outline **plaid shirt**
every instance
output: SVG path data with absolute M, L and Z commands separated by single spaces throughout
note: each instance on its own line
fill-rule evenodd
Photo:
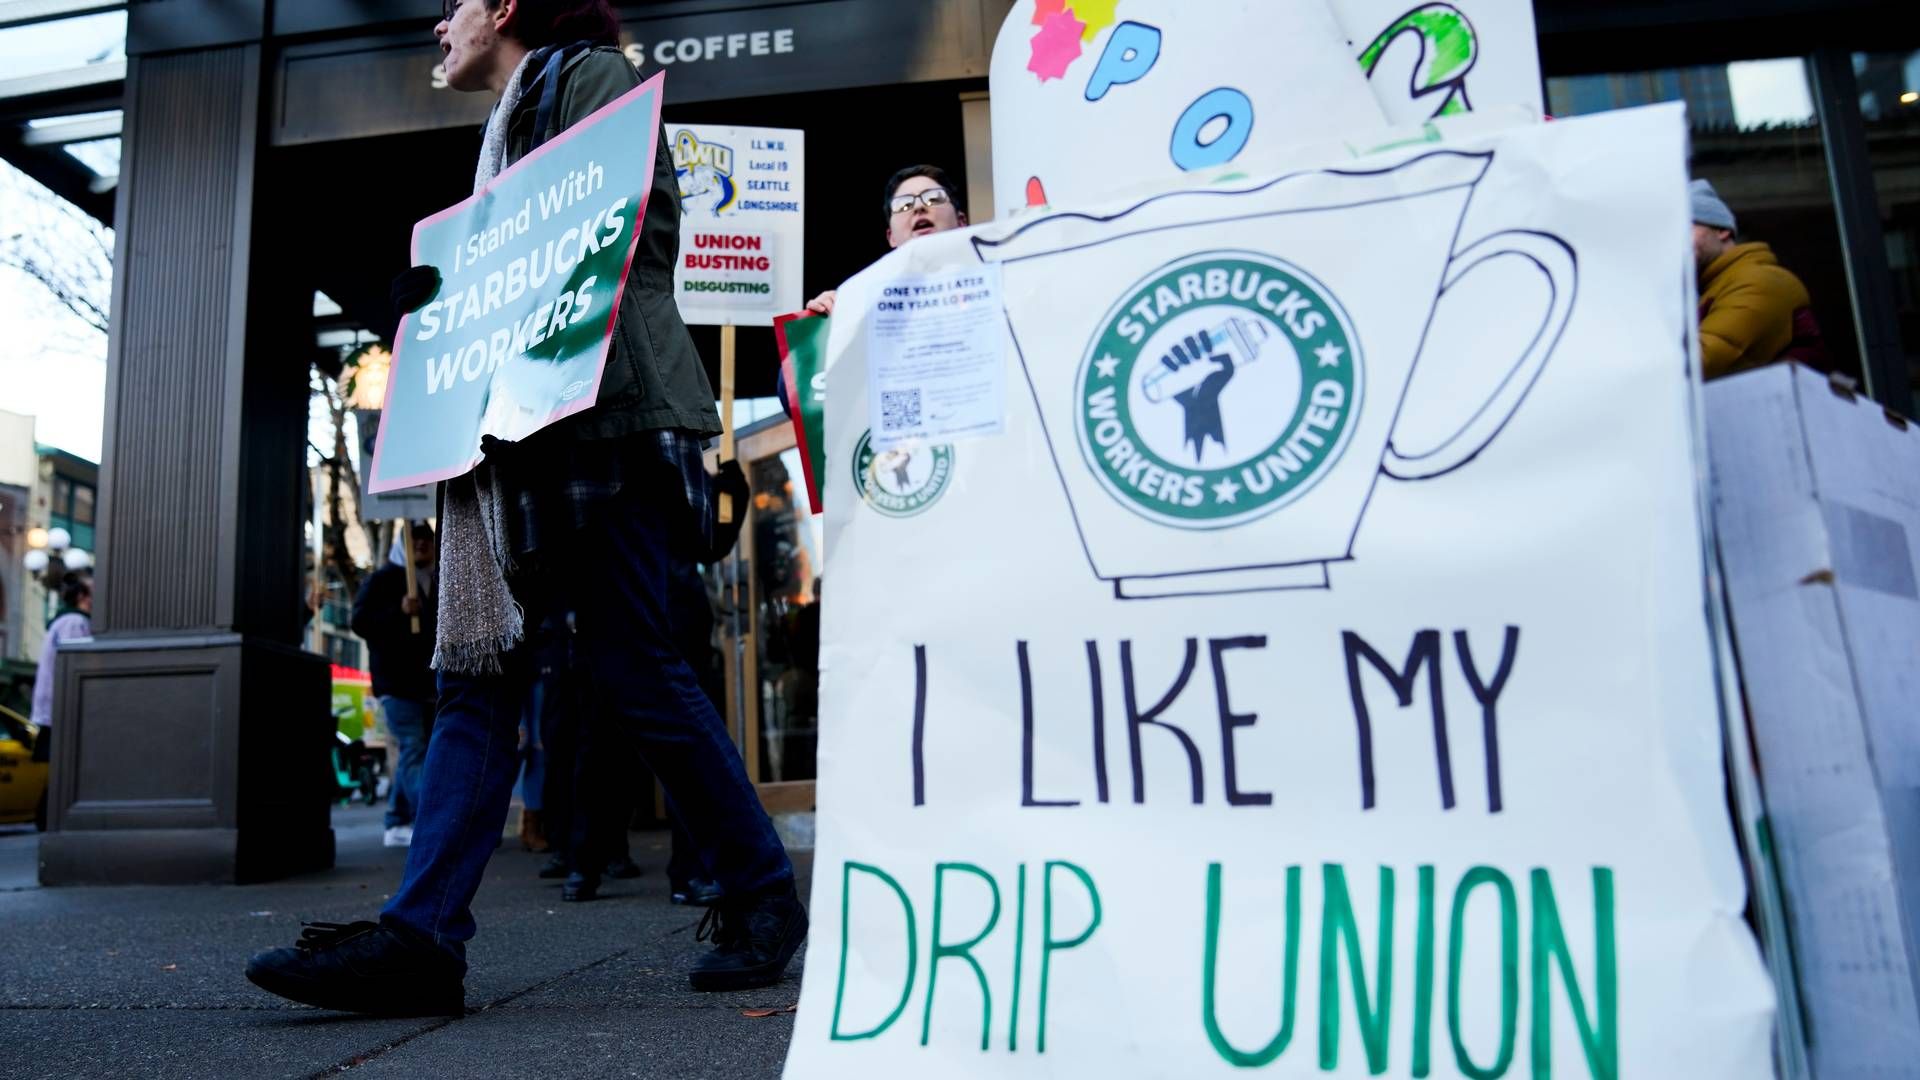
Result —
M 501 474 L 509 504 L 508 537 L 513 557 L 520 562 L 550 554 L 560 539 L 595 526 L 600 507 L 629 487 L 672 486 L 672 505 L 662 508 L 676 520 L 671 528 L 679 543 L 703 549 L 711 543 L 714 514 L 713 480 L 705 468 L 702 439 L 682 429 L 656 429 L 618 440 L 554 440 L 530 455 L 521 456 Z

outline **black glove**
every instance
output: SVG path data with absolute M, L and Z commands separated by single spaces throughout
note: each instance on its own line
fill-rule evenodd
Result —
M 739 463 L 735 460 L 721 463 L 714 482 L 716 494 L 714 503 L 715 517 L 711 531 L 712 541 L 705 562 L 710 565 L 722 561 L 735 547 L 745 519 L 751 494 L 748 483 Z M 718 520 L 719 494 L 731 495 L 734 516 L 731 522 L 722 523 Z
M 402 318 L 426 305 L 438 292 L 441 282 L 439 271 L 433 266 L 419 265 L 402 272 L 392 282 L 390 296 L 396 323 Z

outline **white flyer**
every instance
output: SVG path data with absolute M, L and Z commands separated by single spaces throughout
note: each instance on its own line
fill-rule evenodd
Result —
M 874 449 L 886 451 L 906 442 L 942 442 L 1003 433 L 1006 419 L 1006 327 L 1000 268 L 989 264 L 924 275 L 903 276 L 886 283 L 873 300 L 868 324 L 870 425 Z

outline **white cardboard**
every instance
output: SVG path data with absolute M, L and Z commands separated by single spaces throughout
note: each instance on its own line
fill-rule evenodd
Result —
M 812 934 L 788 1077 L 1203 1076 L 1462 1076 L 1447 1017 L 1456 1006 L 1465 1054 L 1484 1070 L 1500 1055 L 1504 971 L 1519 978 L 1510 1074 L 1747 1080 L 1770 1075 L 1771 990 L 1742 916 L 1746 896 L 1727 815 L 1686 351 L 1684 116 L 1663 107 L 1492 133 L 1448 145 L 1309 161 L 1222 187 L 1006 221 L 915 240 L 845 285 L 832 331 L 827 447 L 827 547 L 836 594 L 823 623 L 821 780 Z M 1284 411 L 1314 376 L 1362 354 L 1366 376 L 1342 455 L 1313 486 L 1263 515 L 1215 514 L 1210 530 L 1136 512 L 1096 474 L 1075 401 L 1102 376 L 1104 328 L 1151 274 L 1220 248 L 1290 264 L 1314 294 L 1292 322 L 1203 353 L 1212 373 L 1231 352 L 1239 388 Z M 1012 326 L 1006 435 L 917 451 L 898 479 L 915 499 L 874 506 L 854 470 L 880 466 L 866 445 L 866 305 L 890 280 L 1000 260 Z M 1533 957 L 1538 880 L 1553 885 L 1589 1020 L 1598 997 L 1599 868 L 1613 875 L 1617 1051 L 1590 1060 L 1560 972 Z M 1490 884 L 1465 908 L 1460 997 L 1448 991 L 1450 911 L 1472 867 L 1505 876 L 1522 906 L 1511 967 L 1502 963 L 1498 890 Z M 1521 630 L 1499 707 L 1500 784 L 1488 762 L 1485 717 L 1459 659 L 1463 639 L 1484 677 L 1500 662 L 1507 627 Z M 1394 870 L 1392 1005 L 1376 1042 L 1362 1039 L 1353 968 L 1377 1009 L 1384 869 Z M 1263 414 L 1222 396 L 1223 433 L 1186 444 L 1201 464 L 1229 460 L 1269 437 Z M 1428 631 L 1445 663 L 1397 693 L 1368 660 L 1349 673 L 1350 632 L 1400 667 Z M 1187 381 L 1145 390 L 1161 346 L 1147 334 L 1117 367 L 1160 414 Z M 1437 980 L 1423 981 L 1417 944 L 1420 866 L 1434 868 Z M 1282 1023 L 1287 897 L 1302 900 L 1291 1025 Z M 1180 334 L 1226 325 L 1202 268 Z M 1211 874 L 1217 874 L 1224 948 L 1205 966 Z M 1436 757 L 1435 686 L 1452 755 L 1452 805 Z M 1098 933 L 1043 957 L 1045 940 L 1070 941 L 1093 920 L 1087 880 L 1102 896 Z M 1326 920 L 1351 900 L 1359 964 Z M 1374 732 L 1372 806 L 1358 751 L 1363 710 Z M 1154 571 L 1210 585 L 1154 594 Z M 1129 715 L 1167 725 L 1141 727 L 1138 779 L 1132 765 Z M 984 932 L 969 960 L 932 954 Z M 1139 428 L 1177 458 L 1183 439 Z M 1340 338 L 1310 311 L 1343 311 Z
M 1804 368 L 1781 365 L 1715 382 L 1706 389 L 1716 519 L 1734 630 L 1777 860 L 1787 893 L 1811 1055 L 1817 1077 L 1920 1077 L 1920 1011 L 1915 1008 L 1920 973 L 1920 677 L 1920 561 L 1920 430 L 1896 425 L 1872 402 L 1834 393 L 1826 379 Z
M 996 41 L 991 67 L 995 201 L 1004 217 L 1043 200 L 1057 208 L 1112 199 L 1140 184 L 1192 183 L 1225 170 L 1267 172 L 1290 147 L 1329 140 L 1369 145 L 1377 132 L 1492 110 L 1511 110 L 1536 121 L 1545 108 L 1530 0 L 1104 0 L 1015 0 Z M 1046 64 L 1045 21 L 1064 7 L 1086 26 L 1078 54 L 1062 68 Z M 1182 125 L 1218 116 L 1209 128 Z

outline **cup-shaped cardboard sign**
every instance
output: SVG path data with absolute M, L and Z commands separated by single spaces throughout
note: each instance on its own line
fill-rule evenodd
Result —
M 1499 433 L 1550 357 L 1572 308 L 1577 275 L 1571 249 L 1545 233 L 1504 232 L 1461 246 L 1457 235 L 1470 199 L 1493 155 L 1442 150 L 1388 168 L 1308 171 L 1240 190 L 1196 190 L 1158 196 L 1111 215 L 1055 214 L 975 246 L 983 259 L 1003 264 L 1008 322 L 1093 571 L 1127 598 L 1325 586 L 1327 563 L 1347 559 L 1380 476 L 1419 480 L 1467 463 Z M 1415 458 L 1394 450 L 1395 425 L 1424 406 L 1406 395 L 1435 311 L 1454 282 L 1497 259 L 1519 259 L 1546 280 L 1545 310 L 1524 316 L 1540 328 L 1517 356 L 1478 355 L 1472 407 L 1453 430 Z M 1169 529 L 1192 534 L 1189 543 L 1167 544 Z
M 1325 0 L 1206 0 L 1149 0 L 1068 5 L 1016 3 L 996 42 L 991 65 L 995 201 L 999 215 L 1030 205 L 1076 206 L 1102 201 L 1143 184 L 1177 185 L 1224 166 L 1257 171 L 1291 145 L 1364 136 L 1387 123 Z
M 1544 105 L 1530 0 L 1286 0 L 1099 0 L 1016 0 L 997 38 L 991 69 L 996 207 L 1001 215 L 1027 207 L 1085 205 L 1128 194 L 1144 185 L 1169 187 L 1228 169 L 1250 173 L 1277 172 L 1286 149 L 1304 144 L 1341 141 L 1362 145 L 1382 126 L 1416 126 L 1491 106 L 1520 107 L 1536 118 Z

